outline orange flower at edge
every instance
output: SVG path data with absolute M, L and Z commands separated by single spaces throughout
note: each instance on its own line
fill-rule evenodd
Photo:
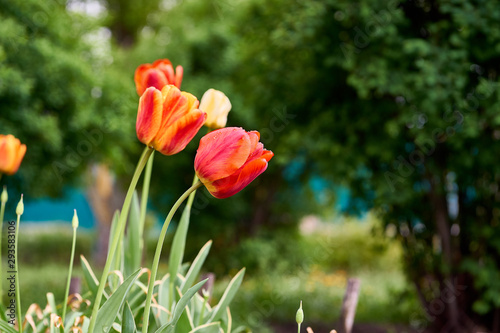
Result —
M 161 91 L 153 87 L 148 88 L 140 98 L 136 126 L 136 130 L 138 138 L 141 142 L 155 149 L 165 155 L 173 155 L 183 150 L 196 134 L 203 125 L 206 118 L 206 113 L 197 108 L 199 103 L 195 96 L 186 92 L 182 92 L 176 87 L 172 85 L 166 85 Z
M 195 170 L 198 177 L 214 197 L 221 199 L 229 197 L 239 192 L 267 169 L 268 163 L 274 155 L 271 151 L 264 149 L 263 144 L 259 142 L 260 136 L 259 132 L 255 131 L 247 132 L 241 128 L 229 127 L 213 131 L 204 136 L 201 140 L 195 159 Z
M 26 152 L 27 148 L 25 144 L 21 144 L 20 140 L 9 134 L 10 135 L 0 135 L 0 173 L 4 173 L 9 175 L 13 175 L 17 172 L 24 157 Z
M 143 64 L 138 67 L 135 72 L 134 79 L 136 85 L 136 89 L 139 96 L 143 94 L 147 88 L 154 87 L 160 90 L 165 86 L 170 84 L 174 85 L 178 88 L 180 88 L 183 76 L 183 67 L 179 65 L 176 67 L 175 72 L 172 64 L 168 59 L 160 59 L 151 64 Z

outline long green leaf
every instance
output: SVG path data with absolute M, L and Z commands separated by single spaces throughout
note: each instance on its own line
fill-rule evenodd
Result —
M 230 306 L 226 307 L 226 316 L 225 320 L 226 324 L 226 328 L 225 333 L 231 333 L 232 325 L 232 317 L 231 312 L 229 307 Z
M 170 275 L 166 274 L 162 279 L 160 284 L 158 286 L 158 302 L 159 306 L 169 309 L 169 291 Z M 160 326 L 162 326 L 168 323 L 168 316 L 161 315 L 159 316 Z
M 123 250 L 123 239 L 120 239 L 117 250 L 113 259 L 110 266 L 110 271 L 117 270 L 122 272 Z M 112 237 L 115 233 L 116 228 L 119 221 L 120 211 L 116 210 L 113 216 L 108 244 L 108 258 L 109 256 L 110 246 L 112 243 Z M 118 276 L 114 274 L 110 274 L 108 277 L 109 286 L 113 291 L 117 289 L 119 285 L 119 280 Z
M 117 289 L 109 298 L 98 311 L 94 332 L 109 332 L 114 321 L 131 287 L 137 278 L 140 272 L 140 268 L 138 270 L 128 277 Z
M 246 328 L 248 327 L 242 326 L 240 326 L 238 327 L 231 332 L 233 333 L 237 333 L 246 332 L 250 331 Z
M 95 296 L 97 292 L 99 283 L 93 271 L 85 257 L 82 255 L 80 256 L 81 260 L 81 264 L 85 281 L 86 281 L 87 285 L 93 296 Z
M 226 308 L 230 303 L 234 297 L 242 282 L 245 272 L 245 267 L 239 271 L 231 281 L 225 291 L 221 299 L 217 305 L 213 310 L 212 314 L 208 322 L 213 322 L 221 318 Z
M 142 253 L 140 243 L 140 214 L 139 199 L 137 193 L 138 192 L 134 192 L 131 205 L 127 227 L 127 233 L 124 246 L 125 250 L 124 257 L 124 266 L 126 275 L 130 274 L 134 271 L 141 266 Z
M 189 289 L 187 291 L 180 299 L 178 303 L 176 305 L 173 313 L 172 322 L 174 327 L 181 315 L 184 310 L 184 309 L 191 299 L 207 281 L 209 279 L 205 279 Z
M 199 290 L 206 282 L 209 279 L 205 279 L 189 289 L 180 299 L 178 303 L 176 304 L 171 321 L 158 329 L 155 333 L 162 333 L 173 332 L 174 329 L 177 322 L 184 311 L 187 305 L 191 299 Z
M 108 245 L 112 243 L 112 238 L 115 232 L 116 232 L 117 224 L 119 219 L 120 211 L 118 210 L 116 210 L 113 215 L 111 225 L 109 237 L 108 241 Z M 107 255 L 109 255 L 110 248 L 108 246 L 108 251 Z
M 17 333 L 17 331 L 11 326 L 6 322 L 2 321 L 0 321 L 0 324 L 1 332 L 10 333 Z
M 169 259 L 169 270 L 170 276 L 174 277 L 177 276 L 178 271 L 182 263 L 185 249 L 186 239 L 190 221 L 190 217 L 191 207 L 195 192 L 190 195 L 190 196 L 182 214 L 172 242 L 170 254 Z
M 6 314 L 6 308 L 2 305 L 4 304 L 0 304 L 0 321 L 2 321 L 2 320 L 6 322 L 8 321 L 8 317 L 7 319 L 5 312 Z
M 57 310 L 54 294 L 50 292 L 46 294 L 47 301 L 49 306 L 50 306 L 52 310 L 51 313 L 58 315 Z
M 191 331 L 194 326 L 194 325 L 190 319 L 191 316 L 189 304 L 188 306 L 186 306 L 184 311 L 181 315 L 175 327 L 175 332 L 187 332 Z
M 125 304 L 123 307 L 122 316 L 122 333 L 136 333 L 137 331 L 133 314 L 127 301 Z
M 215 322 L 207 324 L 206 324 L 199 326 L 193 330 L 188 333 L 220 333 L 221 329 L 220 324 L 219 322 Z
M 75 319 L 83 315 L 83 313 L 81 312 L 70 312 L 66 317 L 66 321 L 64 324 L 64 332 L 69 333 L 75 321 Z
M 202 247 L 197 256 L 191 265 L 186 275 L 185 280 L 181 285 L 180 289 L 181 293 L 185 293 L 188 288 L 192 285 L 199 273 L 208 254 L 212 245 L 212 241 L 210 240 Z

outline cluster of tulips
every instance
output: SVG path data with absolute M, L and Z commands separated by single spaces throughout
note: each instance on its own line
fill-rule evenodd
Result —
M 195 96 L 187 92 L 180 91 L 183 70 L 181 66 L 177 66 L 175 74 L 170 60 L 162 59 L 153 63 L 139 66 L 135 74 L 136 91 L 141 95 L 136 125 L 137 135 L 141 142 L 165 155 L 173 155 L 183 150 L 203 125 L 215 130 L 209 133 L 202 138 L 197 152 L 194 165 L 197 176 L 215 198 L 226 198 L 239 192 L 259 175 L 266 170 L 269 160 L 274 156 L 272 152 L 263 148 L 263 144 L 259 142 L 260 136 L 258 131 L 247 132 L 241 128 L 231 127 L 225 129 L 228 113 L 232 107 L 229 100 L 222 92 L 212 89 L 208 90 L 203 96 L 200 104 Z
M 220 91 L 209 89 L 199 101 L 194 95 L 180 90 L 183 74 L 182 66 L 174 68 L 168 59 L 160 59 L 151 64 L 140 65 L 136 70 L 134 78 L 139 99 L 136 126 L 136 133 L 139 141 L 146 145 L 134 173 L 121 210 L 113 225 L 107 259 L 100 281 L 95 284 L 95 298 L 92 302 L 92 313 L 84 331 L 92 333 L 102 330 L 104 321 L 113 319 L 107 318 L 103 319 L 105 313 L 109 318 L 108 307 L 104 312 L 101 300 L 107 287 L 110 272 L 119 259 L 120 247 L 123 241 L 134 192 L 142 172 L 146 168 L 145 182 L 150 179 L 154 152 L 157 151 L 166 156 L 179 153 L 189 144 L 203 125 L 208 127 L 208 133 L 201 138 L 194 161 L 195 174 L 193 184 L 177 201 L 167 215 L 160 234 L 148 281 L 147 290 L 142 317 L 142 332 L 148 332 L 154 290 L 160 255 L 169 224 L 176 211 L 184 200 L 189 198 L 185 211 L 190 208 L 196 189 L 204 185 L 214 197 L 221 199 L 229 197 L 240 191 L 266 170 L 273 153 L 265 149 L 260 141 L 260 134 L 256 131 L 248 132 L 238 127 L 225 127 L 231 106 L 229 99 Z M 26 152 L 26 146 L 12 135 L 0 136 L 0 174 L 12 175 L 17 171 Z M 175 311 L 172 319 L 164 328 L 173 330 L 175 315 Z M 174 279 L 170 280 L 170 297 L 175 297 L 173 289 Z M 22 333 L 23 325 L 17 325 L 18 331 Z M 7 326 L 0 321 L 0 326 L 6 330 Z M 65 323 L 64 312 L 60 323 Z M 78 223 L 72 224 L 75 230 Z M 214 314 L 211 319 L 219 316 Z M 145 201 L 140 204 L 145 207 Z M 76 211 L 74 221 L 77 221 Z

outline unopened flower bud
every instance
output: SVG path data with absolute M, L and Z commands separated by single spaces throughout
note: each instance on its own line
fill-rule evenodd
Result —
M 302 309 L 302 301 L 300 301 L 300 306 L 298 310 L 297 311 L 296 316 L 296 320 L 297 324 L 301 324 L 303 322 L 304 318 L 304 313 Z
M 74 229 L 78 228 L 79 224 L 79 220 L 78 218 L 76 209 L 74 209 L 74 215 L 72 219 L 72 226 Z
M 18 215 L 22 215 L 24 212 L 23 195 L 24 194 L 21 194 L 21 198 L 16 208 L 16 214 Z
M 0 201 L 5 204 L 8 200 L 8 195 L 6 185 L 5 187 L 4 185 L 3 190 L 0 196 Z

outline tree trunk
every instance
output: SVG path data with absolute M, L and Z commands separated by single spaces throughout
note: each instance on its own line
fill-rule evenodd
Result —
M 342 305 L 341 315 L 338 326 L 339 328 L 338 333 L 351 333 L 354 322 L 354 319 L 358 301 L 360 288 L 360 280 L 356 278 L 350 278 L 347 282 L 347 286 Z
M 454 262 L 450 230 L 449 218 L 446 198 L 446 194 L 443 188 L 444 184 L 442 177 L 440 180 L 431 179 L 431 186 L 430 197 L 433 208 L 433 214 L 439 238 L 441 242 L 441 246 L 443 261 L 446 265 L 445 272 L 440 280 L 441 289 L 439 293 L 437 301 L 441 302 L 445 305 L 446 311 L 445 325 L 442 332 L 464 332 L 460 324 L 459 316 L 458 295 L 455 283 L 454 268 Z
M 87 195 L 88 201 L 91 207 L 97 223 L 97 230 L 98 236 L 96 250 L 94 256 L 94 262 L 101 267 L 105 264 L 108 249 L 109 235 L 112 219 L 114 212 L 120 208 L 123 201 L 123 193 L 117 188 L 115 178 L 106 165 L 100 164 L 91 166 L 90 179 L 90 184 L 87 189 Z

